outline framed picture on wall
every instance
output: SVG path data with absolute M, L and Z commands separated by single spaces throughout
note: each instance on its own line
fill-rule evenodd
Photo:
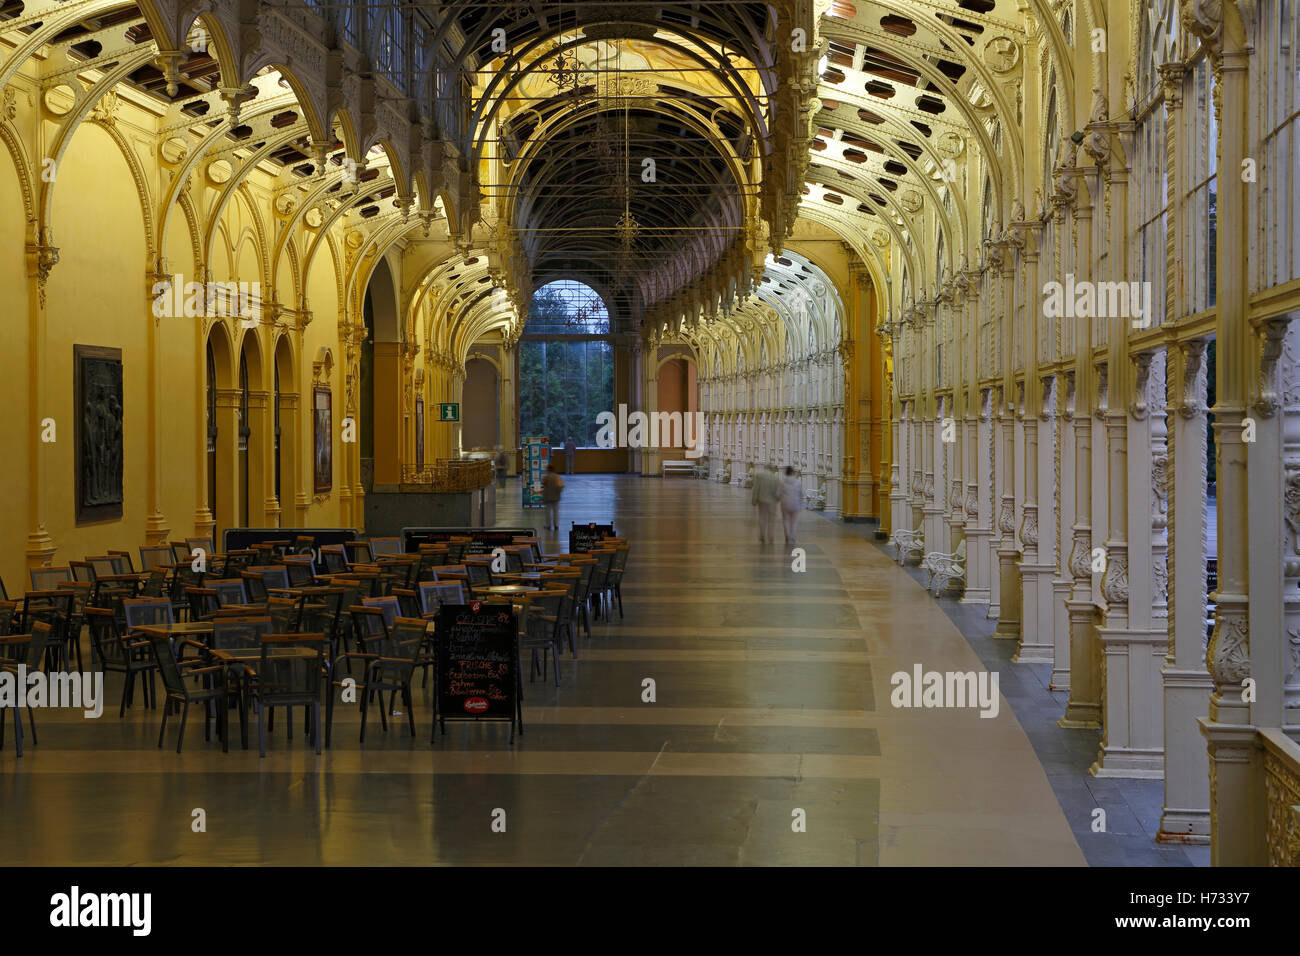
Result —
M 422 469 L 425 459 L 425 430 L 424 401 L 422 397 L 417 397 L 415 407 L 415 457 L 417 469 Z
M 80 523 L 120 518 L 122 514 L 124 445 L 123 440 L 123 379 L 121 350 L 116 348 L 74 345 L 74 421 L 76 522 Z
M 318 493 L 332 490 L 332 392 L 328 386 L 316 386 L 313 392 L 314 489 Z

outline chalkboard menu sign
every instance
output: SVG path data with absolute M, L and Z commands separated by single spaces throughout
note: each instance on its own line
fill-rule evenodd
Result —
M 464 554 L 468 555 L 484 555 L 491 554 L 494 548 L 511 546 L 513 537 L 534 537 L 534 528 L 417 528 L 409 527 L 402 529 L 406 553 L 418 553 L 420 544 L 448 541 L 452 537 L 471 537 L 471 543 Z
M 516 726 L 523 733 L 521 702 L 522 694 L 516 616 L 509 605 L 473 603 L 469 604 L 443 604 L 437 613 L 434 632 L 436 649 L 435 718 L 444 733 L 446 720 L 510 721 L 512 743 Z
M 569 535 L 569 553 L 587 553 L 599 544 L 604 538 L 615 536 L 615 532 L 612 524 L 604 524 L 590 523 L 580 525 L 574 522 Z

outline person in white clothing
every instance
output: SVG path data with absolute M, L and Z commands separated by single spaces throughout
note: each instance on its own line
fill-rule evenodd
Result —
M 801 480 L 796 476 L 792 467 L 786 466 L 783 481 L 782 479 L 780 504 L 783 518 L 785 538 L 787 543 L 795 543 L 798 518 L 802 505 L 803 494 Z

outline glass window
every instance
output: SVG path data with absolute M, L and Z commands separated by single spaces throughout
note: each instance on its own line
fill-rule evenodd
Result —
M 1278 0 L 1260 7 L 1262 41 L 1256 49 L 1256 56 L 1261 58 L 1263 76 L 1259 98 L 1262 153 L 1259 185 L 1250 191 L 1258 204 L 1257 222 L 1260 232 L 1261 266 L 1256 287 L 1263 289 L 1300 277 L 1300 139 L 1297 134 L 1300 117 L 1300 57 L 1296 54 L 1300 31 L 1294 0 Z
M 571 436 L 579 446 L 595 447 L 598 428 L 597 417 L 601 412 L 616 412 L 613 403 L 613 349 L 604 336 L 609 333 L 610 320 L 604 302 L 592 288 L 572 280 L 559 280 L 538 288 L 530 304 L 528 318 L 519 347 L 519 417 L 521 434 L 546 436 L 554 443 L 561 443 Z

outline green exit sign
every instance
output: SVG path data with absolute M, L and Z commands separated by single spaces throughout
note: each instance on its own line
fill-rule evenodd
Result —
M 440 403 L 440 420 L 448 422 L 459 422 L 459 403 Z

